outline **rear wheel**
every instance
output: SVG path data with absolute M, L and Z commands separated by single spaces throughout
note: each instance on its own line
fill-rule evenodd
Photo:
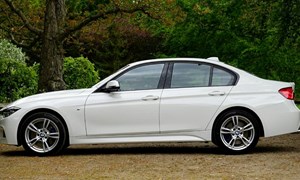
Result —
M 22 127 L 21 134 L 22 140 L 22 144 L 25 150 L 33 154 L 42 156 L 55 154 L 59 152 L 66 147 L 66 138 L 67 136 L 65 128 L 63 124 L 59 118 L 52 114 L 43 112 L 41 112 L 32 115 L 26 119 Z
M 216 144 L 227 152 L 233 154 L 239 154 L 243 153 L 248 152 L 253 149 L 256 145 L 258 141 L 259 137 L 259 128 L 258 121 L 256 117 L 246 111 L 240 110 L 232 111 L 227 113 L 217 120 L 216 124 L 213 131 L 214 135 L 213 140 Z

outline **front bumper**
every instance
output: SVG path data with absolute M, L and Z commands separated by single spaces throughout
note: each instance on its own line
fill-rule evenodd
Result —
M 20 121 L 20 117 L 17 115 L 14 114 L 6 118 L 1 118 L 0 116 L 0 144 L 18 145 L 18 141 L 17 137 L 18 127 Z

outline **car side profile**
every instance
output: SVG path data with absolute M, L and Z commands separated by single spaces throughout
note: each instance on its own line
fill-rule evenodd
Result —
M 221 62 L 216 58 L 201 59 L 191 58 L 169 58 L 140 61 L 130 64 L 88 89 L 68 90 L 38 94 L 20 99 L 0 110 L 0 143 L 21 146 L 27 151 L 40 156 L 57 154 L 70 145 L 81 144 L 160 142 L 204 142 L 211 141 L 227 153 L 234 154 L 247 153 L 255 147 L 260 137 L 270 137 L 299 131 L 300 121 L 300 112 L 294 102 L 294 83 L 281 82 L 262 79 L 244 71 Z

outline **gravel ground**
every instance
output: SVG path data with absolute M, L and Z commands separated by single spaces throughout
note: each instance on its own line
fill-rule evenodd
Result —
M 130 144 L 90 145 L 71 146 L 64 152 L 58 156 L 48 157 L 31 157 L 27 155 L 21 147 L 17 147 L 4 145 L 0 145 L 0 179 L 300 179 L 300 133 L 261 139 L 253 153 L 242 155 L 224 155 L 217 147 L 210 143 L 166 143 Z

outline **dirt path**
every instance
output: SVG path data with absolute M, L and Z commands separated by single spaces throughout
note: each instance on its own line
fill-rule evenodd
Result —
M 232 155 L 223 155 L 221 151 L 211 143 L 206 144 L 202 143 L 174 143 L 115 145 L 95 145 L 75 146 L 69 147 L 62 155 L 51 157 L 28 157 L 20 147 L 0 145 L 0 179 L 96 179 L 300 179 L 300 133 L 270 138 L 261 139 L 257 147 L 254 152 L 250 154 L 234 156 Z

